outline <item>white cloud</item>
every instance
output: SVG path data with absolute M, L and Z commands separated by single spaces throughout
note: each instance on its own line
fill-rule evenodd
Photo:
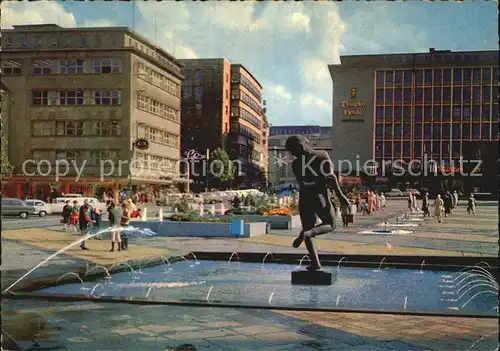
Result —
M 108 27 L 119 26 L 119 24 L 113 20 L 106 19 L 90 20 L 86 19 L 83 24 L 83 27 L 96 27 L 94 28 L 101 27 Z
M 274 89 L 271 89 L 272 93 L 278 98 L 285 101 L 289 101 L 288 102 L 292 100 L 292 94 L 282 85 L 279 84 L 274 86 Z
M 310 32 L 310 18 L 301 12 L 293 12 L 285 18 L 286 23 L 293 28 L 296 28 L 300 30 L 304 30 L 306 32 Z
M 35 2 L 4 2 L 0 5 L 1 11 L 1 16 L 0 21 L 2 29 L 10 29 L 14 25 L 41 24 L 58 24 L 64 27 L 76 27 L 76 21 L 74 16 L 71 12 L 67 12 L 58 2 L 52 1 L 37 1 Z
M 306 93 L 301 96 L 300 102 L 302 106 L 302 107 L 307 108 L 320 109 L 324 109 L 330 111 L 331 111 L 331 103 L 328 102 L 318 97 L 312 93 Z

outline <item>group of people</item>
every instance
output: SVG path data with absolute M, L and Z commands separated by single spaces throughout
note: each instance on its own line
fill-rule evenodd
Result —
M 92 207 L 85 198 L 83 205 L 79 206 L 77 200 L 72 203 L 68 200 L 63 208 L 62 215 L 63 230 L 73 232 L 80 232 L 83 236 L 89 233 L 93 230 L 99 230 L 101 226 L 102 213 L 100 209 Z M 139 215 L 140 217 L 140 210 L 137 209 L 131 198 L 127 198 L 120 204 L 109 199 L 106 203 L 106 208 L 111 228 L 129 227 L 130 219 Z M 128 237 L 122 230 L 111 230 L 111 247 L 110 252 L 115 251 L 115 244 L 118 251 L 128 250 Z M 84 241 L 81 242 L 80 247 L 83 250 L 88 250 Z
M 451 193 L 450 191 L 446 191 L 443 195 L 439 194 L 438 193 L 434 202 L 434 216 L 436 216 L 438 223 L 442 223 L 443 214 L 445 218 L 452 214 L 454 209 L 458 206 L 459 200 L 459 196 L 456 190 Z M 429 216 L 430 218 L 430 213 L 429 209 L 430 205 L 428 197 L 429 193 L 425 193 L 423 198 L 422 207 L 422 211 L 424 212 L 424 216 Z M 473 194 L 471 194 L 468 200 L 467 212 L 470 214 L 475 214 L 475 210 L 476 202 Z
M 383 192 L 378 193 L 374 190 L 368 190 L 365 194 L 361 195 L 359 194 L 355 195 L 351 195 L 351 201 L 356 205 L 357 211 L 362 213 L 364 215 L 371 215 L 373 212 L 383 210 L 387 207 L 386 199 Z

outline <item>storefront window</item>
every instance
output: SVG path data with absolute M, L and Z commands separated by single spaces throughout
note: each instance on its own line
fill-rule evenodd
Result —
M 376 107 L 376 121 L 379 122 L 383 122 L 384 116 L 383 112 L 384 108 L 382 107 Z
M 442 126 L 442 139 L 449 140 L 451 135 L 450 123 L 443 123 Z
M 409 106 L 404 106 L 403 109 L 403 122 L 411 122 L 411 107 Z
M 393 71 L 386 71 L 385 78 L 385 85 L 388 86 L 392 86 L 394 82 L 394 75 Z
M 435 69 L 434 72 L 434 85 L 437 86 L 441 85 L 442 81 L 442 70 L 440 69 Z
M 425 107 L 424 110 L 424 121 L 432 121 L 432 107 Z
M 441 95 L 442 91 L 441 88 L 434 88 L 434 92 L 433 97 L 434 104 L 437 104 L 441 102 Z
M 401 88 L 396 88 L 394 92 L 395 96 L 394 97 L 395 103 L 398 104 L 402 103 L 403 93 L 403 89 Z
M 403 93 L 403 104 L 411 104 L 412 97 L 411 96 L 411 88 L 404 88 Z
M 443 69 L 443 85 L 449 86 L 451 82 L 451 69 Z
M 376 94 L 376 104 L 379 105 L 383 105 L 384 103 L 384 91 L 381 89 L 377 89 Z
M 394 143 L 394 158 L 400 158 L 401 156 L 401 142 L 397 141 L 395 142 Z
M 473 104 L 480 104 L 481 102 L 481 87 L 473 87 L 472 94 L 472 98 Z
M 412 71 L 408 70 L 405 70 L 404 73 L 404 85 L 407 86 L 411 86 L 412 80 L 412 75 L 413 75 Z
M 441 139 L 441 124 L 434 124 L 433 126 L 432 137 L 434 140 L 438 140 Z
M 461 121 L 461 110 L 460 106 L 455 106 L 457 105 L 453 106 L 453 121 Z
M 427 86 L 431 86 L 432 84 L 433 74 L 433 70 L 425 70 L 424 79 L 424 85 Z
M 387 124 L 386 122 L 385 127 L 385 131 L 384 135 L 385 133 L 385 138 L 392 138 L 392 124 Z
M 449 159 L 450 155 L 450 143 L 448 142 L 442 142 L 442 154 L 443 158 L 448 159 Z
M 466 123 L 465 122 L 462 126 L 462 139 L 470 139 L 471 135 L 470 137 L 471 132 L 470 128 L 470 124 Z
M 413 147 L 414 157 L 421 157 L 422 155 L 422 143 L 419 141 L 415 141 Z
M 389 141 L 384 143 L 384 158 L 389 159 L 391 159 L 393 157 L 392 152 L 392 142 Z
M 393 119 L 393 107 L 387 107 L 386 105 L 385 110 L 385 120 L 388 121 L 392 121 Z
M 416 122 L 421 122 L 422 120 L 423 108 L 420 106 L 416 106 L 414 109 L 415 116 L 414 118 Z
M 442 101 L 445 103 L 451 103 L 451 88 L 447 87 L 443 88 L 442 89 Z
M 471 116 L 470 115 L 471 112 L 469 107 L 464 107 L 462 108 L 462 112 L 463 120 L 465 121 L 469 121 Z
M 424 126 L 424 139 L 431 139 L 431 130 L 432 132 L 431 124 L 429 123 L 425 123 Z
M 393 103 L 393 98 L 394 94 L 393 93 L 393 89 L 391 88 L 387 88 L 385 91 L 385 104 L 388 105 L 392 105 Z
M 473 105 L 471 111 L 472 119 L 473 121 L 477 121 L 481 120 L 480 110 L 480 106 L 478 105 Z
M 439 106 L 434 106 L 433 109 L 433 121 L 441 121 L 441 107 Z
M 466 103 L 470 103 L 471 99 L 471 88 L 469 87 L 464 87 L 463 92 L 463 102 Z
M 394 120 L 397 121 L 401 121 L 402 119 L 402 107 L 400 106 L 396 106 L 394 109 Z
M 376 138 L 378 139 L 382 139 L 383 137 L 383 128 L 384 128 L 383 124 L 377 124 L 376 127 Z
M 411 134 L 411 125 L 409 123 L 405 123 L 404 125 L 403 123 L 403 138 L 408 139 L 406 138 L 410 138 Z
M 448 105 L 444 105 L 442 111 L 442 120 L 445 121 L 450 121 L 451 119 L 451 115 L 450 106 Z
M 480 139 L 480 124 L 478 123 L 473 123 L 472 126 L 472 139 Z
M 461 102 L 461 100 L 462 92 L 460 87 L 454 87 L 453 90 L 453 103 L 456 104 L 460 104 Z
M 403 83 L 403 72 L 402 70 L 399 70 L 395 71 L 395 85 L 397 86 L 401 86 Z
M 421 139 L 422 137 L 422 124 L 419 123 L 414 125 L 414 137 L 418 139 Z
M 377 87 L 383 87 L 384 85 L 384 78 L 385 72 L 383 71 L 377 71 L 376 76 L 376 81 Z
M 423 99 L 423 89 L 421 88 L 416 88 L 415 91 L 415 103 L 420 104 L 422 103 Z
M 485 121 L 491 121 L 491 113 L 490 106 L 488 105 L 483 105 L 482 110 L 482 120 Z M 495 118 L 497 118 L 497 115 L 495 115 Z
M 461 153 L 461 147 L 460 142 L 452 142 L 452 156 L 453 158 L 457 158 L 460 157 Z
M 436 156 L 440 154 L 441 146 L 440 141 L 433 141 L 432 146 L 432 154 Z
M 460 68 L 457 68 L 453 69 L 453 80 L 454 84 L 460 85 L 462 81 L 462 69 Z
M 381 141 L 377 141 L 375 145 L 375 156 L 377 159 L 382 158 L 383 154 L 383 142 Z
M 430 154 L 432 150 L 431 151 L 431 147 L 432 143 L 429 141 L 425 141 L 427 142 L 424 142 L 423 146 L 423 150 L 424 154 Z
M 394 135 L 396 138 L 400 138 L 402 135 L 401 126 L 402 125 L 398 123 L 394 125 Z
M 483 85 L 490 85 L 491 83 L 491 69 L 489 68 L 483 68 L 482 73 L 483 73 L 482 76 L 483 77 L 482 82 Z
M 484 87 L 483 85 L 482 94 L 482 99 L 483 103 L 490 103 L 491 94 L 491 90 L 489 86 L 488 87 Z
M 484 123 L 482 124 L 481 139 L 485 140 L 489 140 L 490 138 L 490 123 Z
M 410 143 L 409 141 L 405 141 L 404 143 L 403 141 L 403 157 L 408 158 L 406 157 L 410 157 Z
M 453 139 L 460 139 L 461 135 L 461 127 L 460 123 L 453 123 L 452 132 Z

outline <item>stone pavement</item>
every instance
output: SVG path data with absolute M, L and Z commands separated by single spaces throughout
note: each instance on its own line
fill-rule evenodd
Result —
M 38 350 L 167 350 L 186 343 L 195 345 L 197 350 L 253 350 L 308 350 L 494 350 L 497 346 L 498 322 L 492 319 L 422 317 L 352 313 L 296 312 L 146 305 L 148 306 L 91 302 L 49 302 L 38 300 L 14 300 L 2 299 L 2 330 L 15 339 L 26 349 L 38 344 Z M 409 236 L 379 235 L 360 235 L 359 231 L 370 228 L 387 218 L 391 220 L 405 210 L 406 202 L 389 202 L 390 209 L 371 216 L 357 216 L 355 226 L 346 229 L 339 227 L 334 234 L 325 235 L 318 240 L 321 251 L 352 254 L 401 255 L 469 255 L 478 256 L 498 250 L 498 210 L 496 206 L 478 206 L 478 214 L 473 217 L 466 214 L 463 207 L 459 207 L 454 215 L 439 225 L 434 218 L 427 220 Z M 129 252 L 109 252 L 109 241 L 89 240 L 88 247 L 92 250 L 85 252 L 75 246 L 34 272 L 34 276 L 75 271 L 86 262 L 109 264 L 150 257 L 185 254 L 192 251 L 257 252 L 284 252 L 305 253 L 304 248 L 294 249 L 290 247 L 295 231 L 274 231 L 267 236 L 245 239 L 162 238 L 139 238 L 133 242 Z M 22 229 L 2 232 L 2 287 L 20 276 L 50 254 L 74 241 L 77 237 L 60 231 L 45 229 Z
M 366 351 L 455 350 L 494 350 L 497 344 L 498 322 L 493 319 L 444 318 L 340 313 L 294 312 L 281 312 L 269 310 L 248 310 L 221 308 L 198 308 L 174 306 L 137 305 L 81 302 L 70 303 L 21 300 L 4 300 L 2 304 L 3 329 L 25 349 L 35 346 L 37 350 L 172 350 L 183 344 L 195 345 L 197 351 L 271 351 L 361 350 Z

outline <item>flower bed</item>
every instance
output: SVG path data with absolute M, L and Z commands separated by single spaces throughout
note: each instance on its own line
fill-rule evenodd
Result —
M 263 216 L 292 216 L 294 215 L 291 209 L 287 207 L 281 207 L 277 208 L 272 208 L 262 213 Z

